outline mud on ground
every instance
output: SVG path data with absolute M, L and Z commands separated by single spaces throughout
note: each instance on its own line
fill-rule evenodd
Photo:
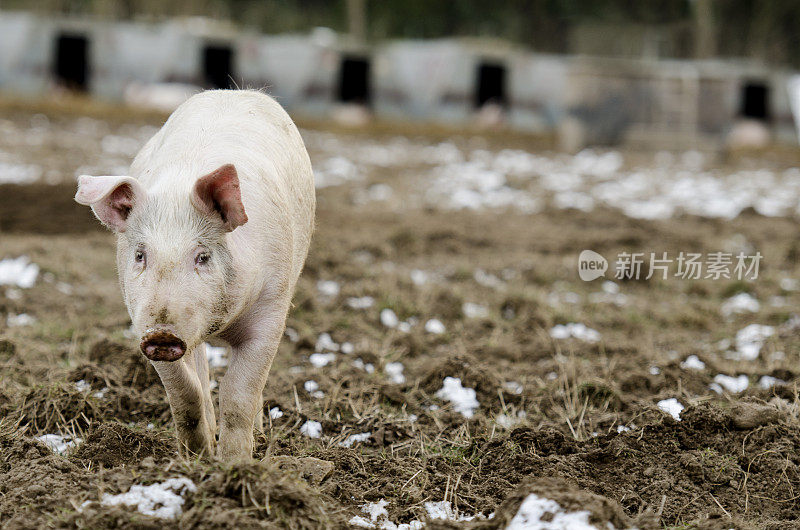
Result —
M 792 318 L 800 297 L 784 279 L 800 278 L 795 219 L 763 217 L 750 210 L 730 222 L 686 216 L 660 221 L 633 220 L 616 211 L 597 209 L 590 213 L 547 208 L 531 215 L 508 211 L 447 212 L 421 207 L 386 207 L 385 203 L 354 201 L 356 183 L 319 190 L 318 230 L 288 323 L 297 336 L 282 343 L 265 392 L 265 412 L 277 407 L 282 411 L 257 438 L 256 461 L 234 466 L 179 457 L 164 389 L 126 332 L 129 322 L 116 285 L 113 238 L 94 222 L 88 210 L 71 205 L 72 185 L 0 186 L 0 258 L 26 255 L 42 269 L 33 289 L 0 289 L 0 518 L 6 528 L 71 527 L 162 528 L 163 522 L 130 509 L 96 503 L 104 495 L 182 475 L 194 481 L 198 491 L 186 495 L 180 527 L 248 528 L 253 527 L 344 528 L 365 504 L 385 500 L 390 522 L 428 521 L 429 527 L 503 528 L 529 493 L 554 500 L 569 511 L 589 510 L 593 524 L 646 528 L 800 528 L 800 425 L 798 421 L 798 325 Z M 738 245 L 758 249 L 764 256 L 758 281 L 676 279 L 618 282 L 619 292 L 579 280 L 574 266 L 580 250 L 592 249 L 608 257 L 624 252 L 712 252 Z M 731 360 L 719 346 L 751 322 L 775 327 L 756 360 Z M 480 406 L 469 420 L 435 395 L 446 377 L 459 377 L 464 387 L 473 388 Z M 317 368 L 307 361 L 323 331 L 337 344 L 352 343 L 352 353 L 339 353 L 330 364 Z M 550 329 L 569 322 L 583 323 L 601 334 L 599 342 L 553 339 Z M 428 519 L 425 502 L 448 501 L 456 514 L 494 516 L 459 522 Z M 722 316 L 721 303 L 743 291 L 762 302 L 757 312 Z M 70 434 L 84 441 L 65 455 L 57 455 L 34 437 L 52 433 Z M 750 385 L 741 393 L 711 391 L 716 375 L 746 376 Z M 418 318 L 408 333 L 382 325 L 379 314 L 390 307 L 402 321 Z M 656 404 L 673 397 L 685 406 L 678 422 Z M 36 317 L 33 325 L 9 328 L 4 315 L 24 313 Z M 309 419 L 322 424 L 322 438 L 310 439 L 299 429 Z M 405 382 L 393 382 L 384 369 L 391 362 L 403 363 Z M 319 293 L 318 280 L 336 280 L 341 292 L 331 297 Z M 338 445 L 350 435 L 369 432 L 371 437 L 348 448 Z M 445 325 L 442 335 L 425 332 L 424 323 L 434 317 Z M 464 302 L 486 306 L 485 316 L 466 317 Z M 373 296 L 370 308 L 353 309 L 348 298 Z M 689 355 L 697 355 L 706 367 L 694 370 L 680 365 Z M 316 380 L 324 397 L 313 397 L 303 385 Z M 388 173 L 368 177 L 401 188 Z M 416 269 L 427 272 L 428 282 L 411 281 Z M 769 388 L 759 384 L 765 374 L 778 380 Z M 225 368 L 214 368 L 211 375 L 219 381 Z

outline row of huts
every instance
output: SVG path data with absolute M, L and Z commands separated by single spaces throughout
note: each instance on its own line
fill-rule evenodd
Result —
M 554 131 L 567 121 L 580 123 L 587 143 L 681 139 L 689 142 L 723 137 L 741 117 L 763 121 L 778 138 L 794 139 L 795 133 L 786 85 L 792 73 L 742 61 L 698 61 L 651 59 L 622 59 L 538 54 L 503 41 L 472 39 L 400 40 L 372 46 L 357 45 L 323 27 L 303 35 L 264 35 L 206 19 L 178 19 L 158 23 L 108 22 L 82 19 L 44 18 L 28 13 L 0 12 L 0 91 L 37 95 L 59 86 L 88 92 L 103 99 L 120 100 L 131 85 L 177 84 L 204 87 L 248 86 L 265 88 L 289 110 L 320 116 L 346 103 L 367 106 L 376 116 L 457 124 L 466 123 L 487 107 L 498 111 L 508 125 L 525 131 Z

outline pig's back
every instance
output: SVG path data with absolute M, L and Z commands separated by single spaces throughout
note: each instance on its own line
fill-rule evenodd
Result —
M 282 107 L 270 97 L 258 91 L 242 90 L 215 90 L 197 94 L 185 102 L 173 113 L 159 132 L 143 147 L 131 166 L 131 174 L 150 190 L 183 189 L 189 194 L 196 180 L 223 165 L 231 162 L 237 168 L 242 191 L 242 198 L 249 221 L 230 235 L 233 245 L 246 249 L 273 248 L 278 240 L 292 233 L 292 241 L 285 241 L 291 248 L 292 259 L 291 272 L 293 285 L 299 275 L 307 253 L 314 222 L 315 198 L 313 173 L 308 155 L 297 128 Z M 257 259 L 262 256 L 252 255 L 243 259 Z

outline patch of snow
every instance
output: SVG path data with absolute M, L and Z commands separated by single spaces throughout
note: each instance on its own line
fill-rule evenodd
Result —
M 505 283 L 493 274 L 487 272 L 479 268 L 474 271 L 473 276 L 474 280 L 480 285 L 490 288 L 497 289 L 502 288 Z
M 307 420 L 300 428 L 300 432 L 307 437 L 317 439 L 321 437 L 322 431 L 322 426 L 319 422 L 311 420 Z
M 658 375 L 661 373 L 661 369 L 657 366 L 651 366 L 649 369 L 649 373 L 652 375 Z
M 430 279 L 430 274 L 423 270 L 418 269 L 414 269 L 410 271 L 410 277 L 412 281 L 415 285 L 420 286 L 426 284 Z
M 209 367 L 214 368 L 221 368 L 228 365 L 227 352 L 227 347 L 221 347 L 213 346 L 205 342 L 207 360 L 208 359 Z
M 550 331 L 551 337 L 555 339 L 567 339 L 571 337 L 587 342 L 597 342 L 600 340 L 601 336 L 599 332 L 586 326 L 585 324 L 579 323 L 570 323 L 566 324 L 560 324 L 553 327 Z
M 714 377 L 714 383 L 720 387 L 732 393 L 740 393 L 747 389 L 749 385 L 749 377 L 746 375 L 740 375 L 737 377 L 728 376 L 723 374 L 719 374 Z M 715 389 L 713 389 L 718 393 L 722 393 Z
M 498 425 L 503 428 L 508 429 L 512 428 L 523 421 L 527 416 L 525 410 L 519 410 L 516 415 L 502 413 L 497 415 L 495 420 Z
M 336 281 L 328 280 L 319 280 L 317 283 L 317 288 L 319 292 L 322 296 L 331 298 L 335 297 L 339 294 L 340 290 L 340 286 Z
M 355 309 L 367 309 L 373 306 L 375 302 L 374 298 L 370 296 L 364 296 L 362 297 L 351 297 L 347 298 L 346 303 L 350 308 Z
M 429 319 L 425 324 L 424 328 L 426 332 L 434 334 L 441 334 L 445 333 L 446 329 L 444 324 L 440 320 L 436 319 Z
M 321 333 L 318 338 L 316 342 L 315 349 L 319 352 L 330 351 L 335 352 L 339 351 L 340 347 L 339 344 L 333 341 L 329 333 Z
M 73 436 L 56 434 L 44 434 L 46 435 L 37 436 L 36 439 L 42 442 L 50 448 L 54 452 L 61 455 L 65 454 L 70 449 L 75 447 L 82 442 L 82 439 L 78 437 L 73 438 Z
M 565 511 L 558 503 L 552 500 L 540 497 L 535 494 L 529 494 L 522 502 L 517 512 L 507 526 L 505 530 L 597 530 L 596 526 L 590 524 L 591 511 L 585 510 L 570 512 Z
M 401 384 L 405 383 L 406 379 L 403 374 L 404 368 L 403 364 L 399 362 L 388 363 L 385 367 L 385 371 L 394 384 Z
M 630 427 L 623 425 L 618 425 L 616 428 L 616 432 L 619 433 L 628 432 L 632 429 Z
M 699 359 L 697 355 L 690 355 L 685 361 L 681 362 L 680 366 L 684 369 L 689 370 L 704 370 L 706 366 L 704 362 Z
M 356 443 L 366 442 L 371 436 L 371 432 L 363 432 L 365 433 L 355 434 L 350 435 L 344 440 L 339 442 L 337 445 L 341 447 L 350 448 Z
M 774 334 L 775 330 L 772 326 L 761 325 L 757 324 L 751 324 L 738 331 L 735 339 L 736 351 L 733 356 L 736 360 L 754 360 L 758 357 L 762 347 L 766 339 Z
M 465 317 L 470 318 L 484 318 L 488 317 L 489 313 L 487 306 L 469 302 L 467 302 L 462 305 L 462 311 Z
M 340 350 L 342 354 L 348 355 L 354 352 L 355 349 L 353 344 L 349 342 L 345 342 L 341 344 Z
M 399 320 L 396 314 L 392 309 L 388 308 L 384 308 L 380 313 L 380 320 L 383 325 L 388 328 L 395 328 L 399 325 Z
M 33 325 L 37 322 L 37 319 L 34 317 L 25 313 L 17 314 L 10 313 L 7 317 L 7 323 L 8 327 L 21 327 Z
M 800 283 L 797 279 L 789 278 L 782 278 L 780 281 L 780 286 L 782 290 L 789 291 L 795 291 L 800 290 Z
M 518 395 L 522 394 L 523 390 L 523 386 L 519 382 L 513 381 L 507 381 L 502 384 L 505 390 L 512 394 Z
M 109 387 L 103 387 L 102 389 L 98 391 L 93 394 L 93 397 L 100 399 L 104 398 L 106 393 L 109 391 Z
M 763 375 L 760 379 L 758 384 L 760 388 L 767 390 L 771 388 L 777 384 L 785 384 L 785 381 L 768 375 Z
M 352 362 L 352 365 L 357 368 L 365 371 L 368 373 L 374 373 L 375 369 L 373 363 L 365 363 L 360 357 Z
M 39 274 L 39 267 L 36 263 L 31 263 L 29 258 L 24 255 L 14 259 L 10 258 L 0 260 L 0 285 L 10 285 L 25 289 L 33 287 Z
M 748 313 L 755 313 L 759 311 L 760 307 L 758 300 L 748 293 L 742 292 L 728 299 L 722 304 L 720 309 L 723 316 L 730 317 L 735 314 Z
M 87 382 L 82 379 L 74 383 L 75 388 L 77 391 L 85 393 L 91 390 L 91 385 Z
M 331 363 L 335 361 L 336 357 L 336 353 L 314 353 L 309 356 L 309 360 L 312 365 L 319 368 L 326 366 Z
M 106 506 L 124 505 L 130 507 L 135 507 L 142 514 L 158 518 L 174 520 L 180 517 L 185 499 L 181 496 L 188 492 L 196 492 L 196 487 L 190 479 L 182 477 L 167 480 L 161 483 L 157 483 L 147 486 L 133 485 L 128 492 L 116 495 L 104 494 L 100 502 Z
M 273 420 L 275 420 L 281 418 L 284 414 L 280 409 L 278 406 L 271 408 L 269 411 L 269 417 Z
M 324 397 L 324 392 L 319 389 L 319 384 L 313 380 L 309 380 L 304 383 L 304 388 L 307 393 L 316 399 L 320 399 Z
M 299 341 L 300 337 L 297 331 L 290 327 L 286 327 L 284 332 L 287 337 L 291 342 L 296 343 Z
M 476 409 L 478 409 L 480 405 L 476 397 L 476 390 L 463 387 L 460 378 L 448 377 L 444 379 L 442 388 L 435 393 L 436 397 L 449 402 L 453 405 L 453 410 L 461 414 L 466 418 L 472 418 Z
M 675 398 L 670 398 L 659 401 L 657 404 L 658 408 L 665 412 L 669 414 L 677 421 L 681 421 L 680 417 L 680 413 L 684 410 L 684 406 Z

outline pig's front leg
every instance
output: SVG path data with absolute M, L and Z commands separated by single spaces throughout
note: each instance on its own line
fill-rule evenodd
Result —
M 227 373 L 220 383 L 220 406 L 218 456 L 225 460 L 242 460 L 251 458 L 254 444 L 253 429 L 263 408 L 262 394 L 284 327 L 289 304 L 288 300 L 271 302 L 238 326 L 237 335 L 242 338 L 238 341 L 232 341 L 232 353 Z
M 152 361 L 166 390 L 176 428 L 179 441 L 183 447 L 193 453 L 209 455 L 213 455 L 213 428 L 209 423 L 209 416 L 206 410 L 206 398 L 203 386 L 198 375 L 197 364 L 194 355 L 204 355 L 206 350 L 202 347 L 197 350 L 187 352 L 181 359 L 171 362 Z M 213 408 L 211 414 L 213 418 Z

